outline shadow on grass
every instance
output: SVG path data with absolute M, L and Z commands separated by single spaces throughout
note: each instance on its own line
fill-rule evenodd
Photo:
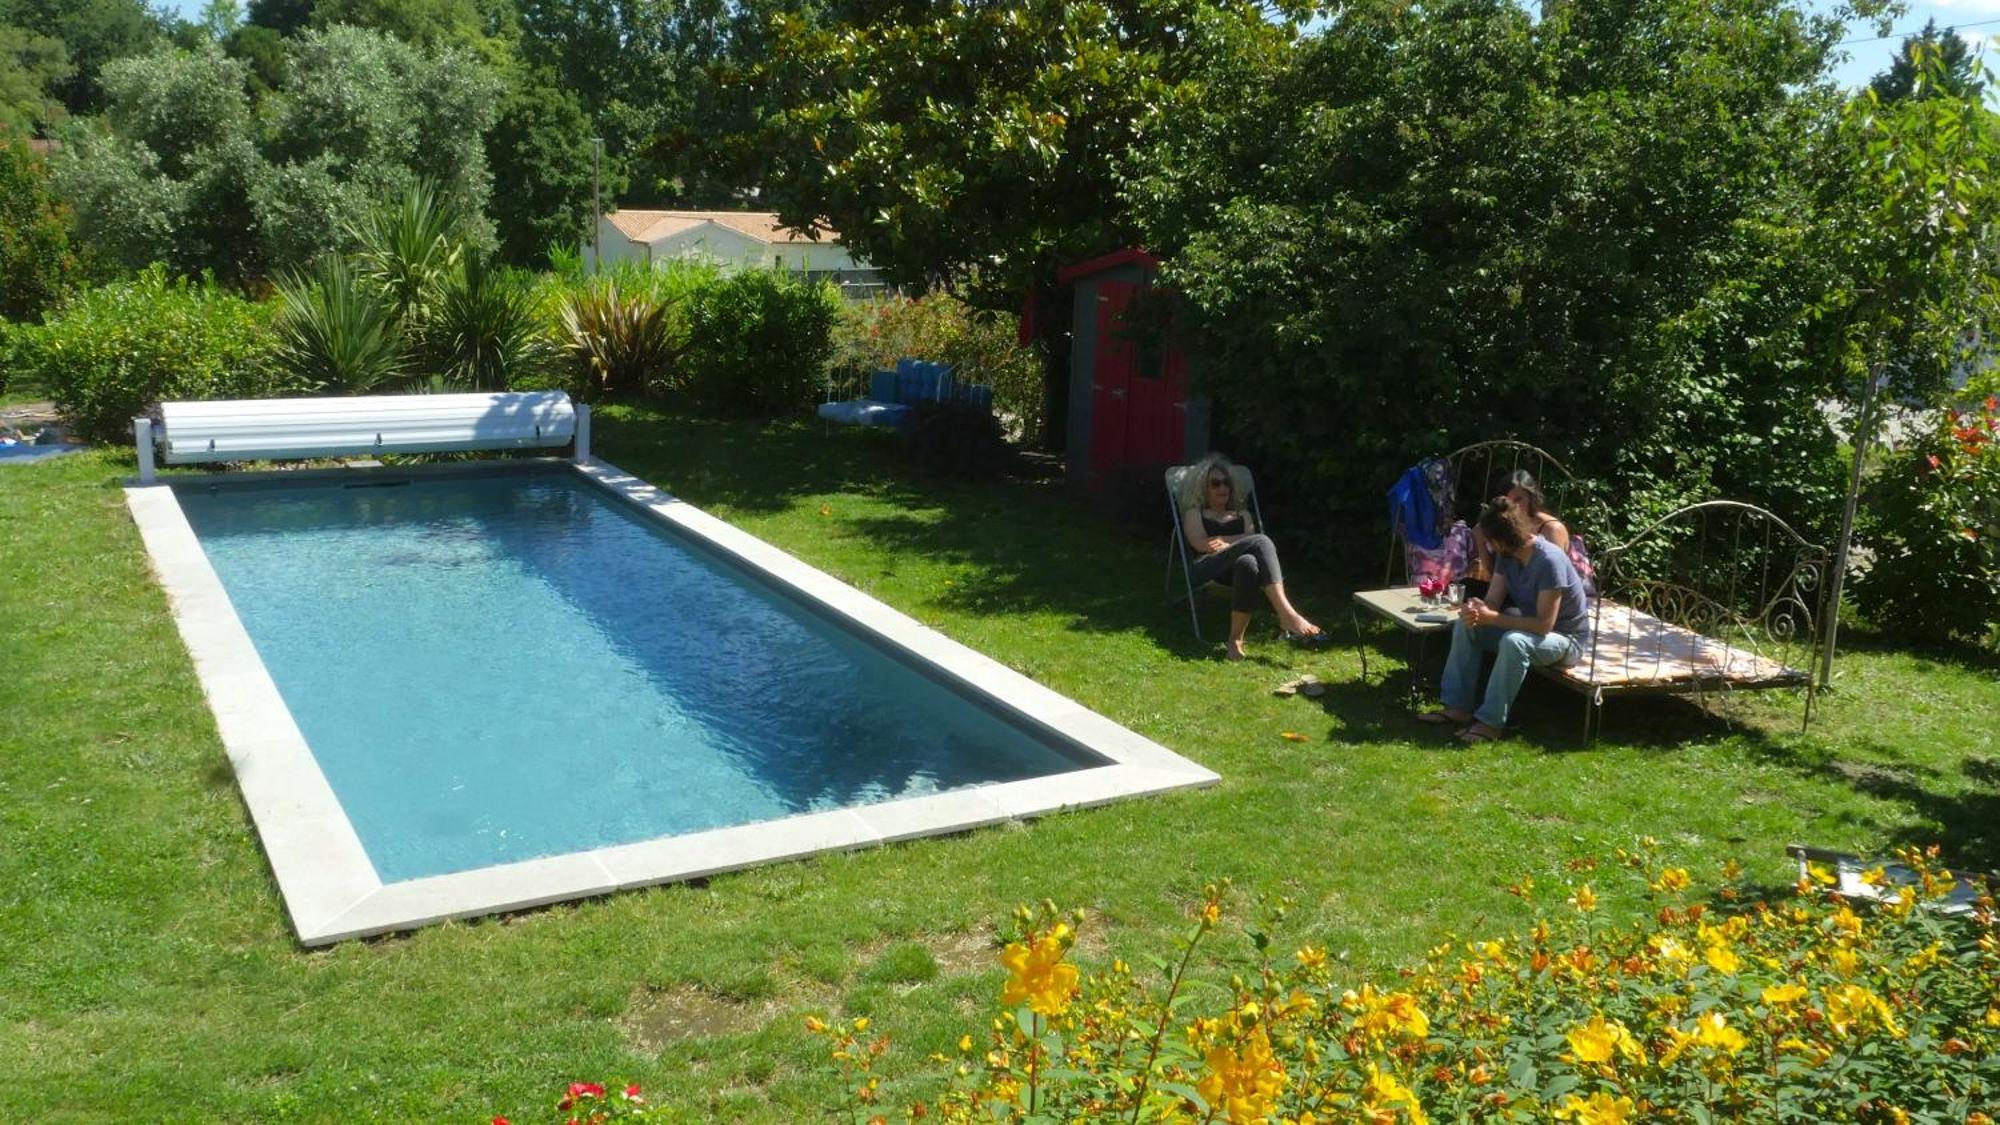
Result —
M 1863 626 L 1842 626 L 1839 637 L 1840 653 L 1898 654 L 1915 658 L 1921 668 L 1942 666 L 1991 675 L 2000 675 L 2000 648 L 1963 641 L 1912 641 L 1893 637 Z

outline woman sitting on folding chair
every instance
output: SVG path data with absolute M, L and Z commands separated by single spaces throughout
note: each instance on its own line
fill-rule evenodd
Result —
M 1286 639 L 1303 644 L 1322 644 L 1328 635 L 1294 608 L 1286 595 L 1275 544 L 1255 526 L 1245 504 L 1241 475 L 1227 458 L 1212 453 L 1183 477 L 1181 531 L 1195 557 L 1190 572 L 1191 583 L 1197 587 L 1208 582 L 1226 583 L 1232 587 L 1232 607 L 1226 657 L 1235 661 L 1244 658 L 1243 640 L 1260 592 L 1275 612 Z

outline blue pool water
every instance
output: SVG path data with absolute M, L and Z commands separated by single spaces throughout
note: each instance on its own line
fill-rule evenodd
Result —
M 1046 776 L 1101 763 L 1043 741 L 689 543 L 640 512 L 565 472 L 419 478 L 398 486 L 177 487 L 181 507 L 383 882 L 389 882 L 991 782 Z

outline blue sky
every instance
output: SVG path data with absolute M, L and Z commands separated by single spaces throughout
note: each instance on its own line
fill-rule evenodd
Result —
M 1962 34 L 1983 48 L 1990 42 L 2000 43 L 2000 0 L 1918 0 L 1909 4 L 1909 11 L 1892 23 L 1893 36 L 1886 41 L 1857 42 L 1843 48 L 1850 58 L 1835 72 L 1842 84 L 1859 87 L 1886 67 L 1897 52 L 1901 35 L 1921 29 L 1929 18 L 1935 17 L 1940 25 L 1963 28 Z M 159 0 L 165 6 L 190 18 L 198 16 L 206 0 Z M 1853 39 L 1875 39 L 1875 28 L 1856 26 L 1850 34 Z M 1988 54 L 1988 66 L 2000 64 L 2000 59 Z

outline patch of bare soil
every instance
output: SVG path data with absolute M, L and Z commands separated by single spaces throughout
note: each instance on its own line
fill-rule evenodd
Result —
M 677 985 L 665 989 L 643 989 L 617 1023 L 629 1042 L 650 1053 L 686 1039 L 742 1034 L 759 1029 L 778 1012 L 780 1005 L 776 999 L 747 1002 L 730 999 L 687 985 Z

